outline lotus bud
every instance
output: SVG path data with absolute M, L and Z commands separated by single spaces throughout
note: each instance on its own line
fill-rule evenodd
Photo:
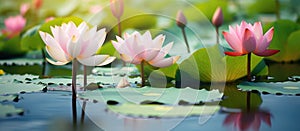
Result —
M 25 3 L 21 5 L 20 8 L 20 14 L 23 16 L 26 14 L 30 7 L 31 6 L 27 3 Z
M 44 0 L 33 0 L 33 4 L 35 9 L 40 9 L 42 5 L 43 1 Z
M 124 10 L 124 5 L 123 0 L 110 0 L 110 6 L 112 13 L 116 18 L 120 19 L 123 14 Z
M 186 18 L 182 11 L 180 9 L 177 13 L 176 19 L 176 23 L 179 27 L 184 28 L 186 26 L 187 22 Z
M 218 7 L 214 13 L 212 20 L 213 25 L 217 27 L 220 27 L 223 23 L 223 13 L 221 7 Z

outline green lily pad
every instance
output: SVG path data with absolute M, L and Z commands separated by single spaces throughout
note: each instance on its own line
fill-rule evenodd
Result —
M 16 82 L 20 82 L 25 83 L 32 80 L 37 79 L 38 79 L 39 76 L 35 75 L 28 74 L 22 75 L 11 75 L 7 74 L 9 75 L 4 75 L 0 76 L 0 84 L 11 83 Z
M 90 83 L 94 83 L 111 84 L 118 84 L 122 77 L 120 76 L 98 76 L 91 75 L 87 76 L 87 82 Z M 71 84 L 72 80 L 71 78 L 47 78 L 45 79 L 36 79 L 31 82 L 33 83 L 37 83 L 50 84 L 48 83 L 55 84 L 62 84 L 64 85 Z M 128 78 L 128 82 L 132 83 L 136 83 L 141 81 L 141 78 L 139 77 L 135 77 L 137 78 Z M 83 75 L 78 75 L 77 78 L 77 84 L 79 85 L 83 85 Z
M 276 49 L 280 50 L 280 52 L 272 56 L 268 57 L 265 57 L 268 59 L 279 62 L 283 62 L 296 61 L 300 59 L 300 54 L 299 50 L 300 50 L 299 42 L 298 38 L 300 37 L 300 25 L 292 21 L 286 20 L 279 20 L 275 22 L 268 25 L 266 25 L 264 29 L 268 29 L 273 26 L 274 28 L 274 33 L 272 42 L 270 44 L 270 49 Z
M 97 67 L 93 68 L 92 73 L 96 75 L 111 76 L 122 75 L 135 76 L 140 75 L 139 71 L 138 70 L 135 66 L 130 66 L 128 67 L 124 67 L 120 68 L 116 67 L 115 68 L 111 67 L 112 68 L 101 67 Z
M 4 105 L 0 103 L 0 110 L 1 110 L 0 114 L 0 118 L 1 118 L 14 115 L 21 114 L 25 111 L 24 110 L 19 108 L 16 108 L 12 105 Z
M 247 64 L 247 55 L 235 57 L 229 56 L 224 56 L 224 54 L 220 50 L 218 45 L 216 45 L 212 47 L 204 48 L 200 49 L 195 52 L 188 58 L 182 62 L 179 66 L 179 70 L 184 72 L 188 74 L 193 78 L 196 80 L 199 80 L 203 82 L 209 82 L 213 81 L 220 82 L 226 82 L 224 81 L 230 82 L 241 78 L 247 75 L 247 70 L 246 72 Z M 251 69 L 252 75 L 267 75 L 268 73 L 268 69 L 262 58 L 254 55 L 252 55 L 251 59 Z
M 7 94 L 17 94 L 27 92 L 37 92 L 42 90 L 44 90 L 42 89 L 46 87 L 42 85 L 32 84 L 16 83 L 6 83 L 2 84 L 1 82 L 0 87 L 0 94 L 4 95 Z
M 183 117 L 199 115 L 211 115 L 217 112 L 220 108 L 219 106 L 179 106 L 159 105 L 140 105 L 125 103 L 125 104 L 113 106 L 108 106 L 108 109 L 113 112 L 125 115 L 127 115 L 139 117 Z
M 0 65 L 6 65 L 4 64 L 9 65 L 23 65 L 21 66 L 28 65 L 42 65 L 43 61 L 43 59 L 38 59 L 22 58 L 13 58 L 15 59 L 10 59 L 0 60 Z
M 242 90 L 247 91 L 252 90 L 256 90 L 263 93 L 267 92 L 268 93 L 275 94 L 296 95 L 300 95 L 300 82 L 269 82 L 271 83 L 263 82 L 244 82 L 238 85 L 238 87 Z
M 196 90 L 191 88 L 178 89 L 173 87 L 171 88 L 156 88 L 150 87 L 136 88 L 128 87 L 126 88 L 105 88 L 92 91 L 87 91 L 79 95 L 80 99 L 81 98 L 103 102 L 108 102 L 106 101 L 111 100 L 116 101 L 120 103 L 126 103 L 126 102 L 138 104 L 142 103 L 144 101 L 153 101 L 162 103 L 167 104 L 171 104 L 175 105 L 179 103 L 182 100 L 191 103 L 197 103 L 201 101 L 206 101 L 204 102 L 218 100 L 224 95 L 217 90 L 208 91 L 204 89 L 200 90 Z

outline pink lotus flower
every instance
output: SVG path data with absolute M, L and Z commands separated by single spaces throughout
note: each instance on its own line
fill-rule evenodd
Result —
M 223 13 L 221 7 L 218 7 L 214 13 L 212 20 L 212 23 L 215 25 L 213 26 L 220 27 L 223 23 Z
M 165 39 L 165 36 L 161 35 L 158 36 L 152 40 L 152 37 L 149 31 L 148 31 L 142 35 L 138 32 L 135 32 L 130 35 L 131 34 L 125 34 L 123 39 L 117 36 L 117 38 L 118 42 L 114 41 L 111 41 L 113 45 L 120 54 L 122 59 L 126 62 L 134 64 L 140 64 L 144 61 L 147 62 L 153 66 L 158 67 L 166 67 L 171 65 L 175 63 L 179 58 L 179 56 L 172 57 L 166 58 L 164 57 L 167 55 L 173 44 L 174 43 L 169 43 L 169 44 L 162 48 L 163 43 Z
M 233 28 L 233 27 L 229 26 L 229 32 L 223 32 L 223 34 L 226 40 L 232 48 L 235 51 L 231 52 L 225 52 L 225 54 L 232 56 L 239 56 L 251 53 L 253 53 L 259 56 L 270 56 L 275 54 L 279 52 L 279 50 L 275 50 L 267 49 L 269 45 L 272 40 L 274 29 L 273 27 L 267 31 L 264 36 L 263 33 L 262 26 L 260 22 L 256 22 L 253 26 L 249 24 L 242 20 L 241 24 Z
M 120 19 L 120 18 L 123 14 L 124 8 L 124 4 L 123 0 L 110 0 L 110 7 L 113 15 L 118 19 Z
M 248 112 L 230 113 L 225 119 L 223 125 L 228 126 L 233 125 L 233 127 L 240 131 L 248 130 L 252 128 L 253 130 L 258 131 L 261 125 L 261 122 L 263 122 L 267 124 L 269 126 L 271 126 L 271 114 L 268 112 L 262 111 L 259 111 L 255 112 Z
M 3 30 L 2 31 L 3 34 L 9 38 L 11 38 L 20 34 L 25 26 L 26 24 L 26 19 L 22 17 L 24 16 L 19 15 L 17 16 L 13 16 L 9 17 L 6 19 L 5 19 L 4 23 L 6 28 Z
M 88 66 L 100 66 L 108 64 L 112 62 L 116 57 L 109 57 L 109 55 L 94 55 L 97 50 L 101 47 L 105 39 L 106 35 L 105 29 L 100 29 L 102 30 L 97 31 L 97 27 L 93 27 L 91 30 L 85 22 L 83 22 L 77 27 L 73 22 L 70 22 L 66 24 L 65 23 L 60 26 L 51 27 L 51 31 L 53 36 L 47 33 L 41 31 L 39 32 L 42 39 L 46 45 L 46 50 L 48 53 L 56 62 L 49 59 L 46 60 L 51 63 L 57 65 L 63 65 L 68 63 L 74 59 L 76 59 L 82 64 Z

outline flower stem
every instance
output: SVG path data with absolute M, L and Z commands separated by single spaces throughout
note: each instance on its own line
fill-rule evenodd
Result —
M 86 100 L 85 99 L 83 102 L 81 114 L 81 123 L 83 126 L 84 122 L 85 116 Z M 84 92 L 86 89 L 85 88 L 87 84 L 87 68 L 84 64 L 83 68 L 84 67 L 83 71 L 84 79 L 84 84 L 83 82 L 84 86 Z
M 43 59 L 42 67 L 43 65 L 42 70 L 42 76 L 45 76 L 46 74 L 45 75 L 46 71 L 46 63 L 47 63 L 46 59 L 45 50 L 43 49 L 41 49 L 41 50 L 42 55 Z
M 120 18 L 117 18 L 118 24 L 118 34 L 121 38 L 122 32 L 121 26 L 121 22 Z
M 186 34 L 185 29 L 184 27 L 181 27 L 182 32 L 184 39 L 187 49 L 187 52 L 190 53 L 190 49 L 187 38 Z
M 142 81 L 141 83 L 141 87 L 145 86 L 145 82 L 144 69 L 144 63 L 146 62 L 142 61 L 140 67 L 141 65 L 141 75 L 140 73 Z
M 121 22 L 120 18 L 117 18 L 118 26 L 118 36 L 120 36 L 121 38 L 122 34 Z M 124 60 L 122 64 L 123 64 L 123 68 L 124 67 L 126 66 L 126 62 Z
M 76 105 L 76 81 L 77 67 L 78 63 L 76 59 L 75 58 L 72 62 L 72 105 L 73 121 L 74 127 L 76 127 L 77 123 L 77 112 L 76 108 L 77 110 Z
M 251 107 L 251 92 L 249 91 L 247 91 L 247 107 L 246 108 L 248 113 L 250 111 Z
M 216 44 L 219 44 L 219 27 L 216 27 Z
M 250 52 L 247 56 L 247 79 L 250 83 L 251 79 L 251 54 Z

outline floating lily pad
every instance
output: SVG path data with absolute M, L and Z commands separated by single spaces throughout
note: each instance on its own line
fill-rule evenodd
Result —
M 0 102 L 7 101 L 12 101 L 18 97 L 19 96 L 13 95 L 3 95 L 5 96 L 0 95 Z
M 0 118 L 1 118 L 14 115 L 22 114 L 24 111 L 23 109 L 17 108 L 16 108 L 12 105 L 2 105 L 0 102 L 0 110 L 1 110 L 0 114 Z
M 109 76 L 118 75 L 122 75 L 135 76 L 139 75 L 139 72 L 137 68 L 133 66 L 131 67 L 127 67 L 117 68 L 119 67 L 112 68 L 114 67 L 110 68 L 100 67 L 96 67 L 92 70 L 93 74 L 100 75 Z
M 256 90 L 263 93 L 268 92 L 266 93 L 276 94 L 281 95 L 279 94 L 294 95 L 300 95 L 300 82 L 269 82 L 271 83 L 264 82 L 244 82 L 240 84 L 239 83 L 238 88 L 239 88 L 245 91 L 254 90 Z
M 87 77 L 87 82 L 90 83 L 94 83 L 111 84 L 116 84 L 120 81 L 122 77 L 120 76 L 98 76 L 90 75 L 88 76 Z M 47 78 L 45 79 L 36 79 L 31 82 L 36 83 L 51 84 L 64 85 L 71 84 L 72 80 L 71 78 Z M 136 83 L 141 81 L 141 78 L 139 77 L 135 77 L 137 78 L 128 78 L 128 81 L 132 83 Z M 77 84 L 79 85 L 83 85 L 83 75 L 78 75 L 77 78 Z
M 219 106 L 178 106 L 158 105 L 140 105 L 125 103 L 125 104 L 113 106 L 108 106 L 108 108 L 109 110 L 120 114 L 133 116 L 140 117 L 184 117 L 198 115 L 211 115 L 217 112 L 220 108 Z
M 4 64 L 9 65 L 23 65 L 21 66 L 26 65 L 42 65 L 43 61 L 43 59 L 38 59 L 22 58 L 16 58 L 14 59 L 10 59 L 0 60 L 0 65 L 6 65 Z
M 27 92 L 37 92 L 42 90 L 44 90 L 42 89 L 46 87 L 42 85 L 32 84 L 16 83 L 3 83 L 5 84 L 0 83 L 0 94 L 15 94 Z
M 38 79 L 39 76 L 35 75 L 27 74 L 23 75 L 4 75 L 0 76 L 0 84 L 10 83 L 17 82 L 23 82 L 23 83 L 36 79 Z
M 175 105 L 179 103 L 179 101 L 185 101 L 191 103 L 198 103 L 201 101 L 205 102 L 218 100 L 224 95 L 217 90 L 208 91 L 204 89 L 200 90 L 196 90 L 191 88 L 178 89 L 173 87 L 171 88 L 156 88 L 150 87 L 136 88 L 128 87 L 126 88 L 105 88 L 92 91 L 87 91 L 79 95 L 80 99 L 81 98 L 103 102 L 108 102 L 106 101 L 111 100 L 116 101 L 120 103 L 125 103 L 127 102 L 132 103 L 139 104 L 145 101 L 153 101 L 162 103 L 167 104 L 171 104 Z

